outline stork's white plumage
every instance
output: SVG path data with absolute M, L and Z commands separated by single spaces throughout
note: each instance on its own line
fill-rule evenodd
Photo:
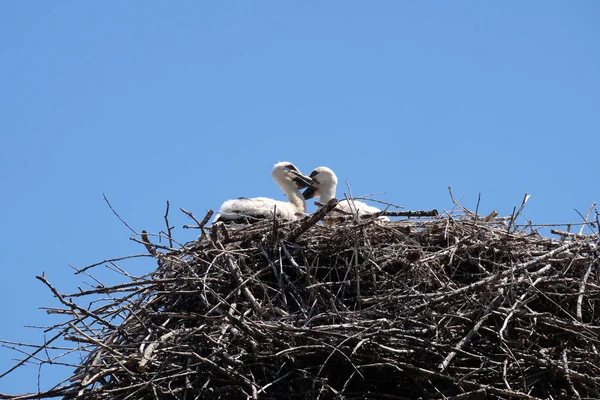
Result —
M 281 219 L 290 220 L 295 220 L 302 216 L 306 211 L 306 204 L 304 199 L 300 190 L 309 186 L 313 182 L 310 178 L 299 171 L 292 163 L 286 162 L 276 163 L 272 172 L 272 177 L 288 198 L 288 201 L 280 201 L 265 197 L 249 198 L 240 198 L 228 200 L 223 203 L 214 222 L 233 223 L 251 223 L 261 219 L 271 218 L 275 215 Z
M 320 195 L 319 201 L 326 204 L 330 199 L 335 198 L 338 179 L 334 172 L 329 168 L 322 166 L 313 170 L 309 176 L 312 180 L 312 185 L 303 192 L 303 196 L 306 200 Z M 383 211 L 378 208 L 357 200 L 350 199 L 348 200 L 344 199 L 339 202 L 336 208 L 344 212 L 357 216 L 364 216 Z M 325 225 L 331 225 L 335 223 L 336 218 L 330 218 L 323 221 Z M 377 217 L 378 222 L 389 221 L 388 217 Z

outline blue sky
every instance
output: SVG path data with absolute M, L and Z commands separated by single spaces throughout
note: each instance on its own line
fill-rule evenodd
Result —
M 412 209 L 451 209 L 447 186 L 473 210 L 480 192 L 482 214 L 497 208 L 501 215 L 509 214 L 527 192 L 532 195 L 524 214 L 537 223 L 581 222 L 575 208 L 585 213 L 593 201 L 600 201 L 598 169 L 600 115 L 600 4 L 596 1 L 486 1 L 272 2 L 154 2 L 27 2 L 8 0 L 0 2 L 0 133 L 0 177 L 3 183 L 0 261 L 0 339 L 40 343 L 44 334 L 25 325 L 50 325 L 62 319 L 48 315 L 38 307 L 60 305 L 34 276 L 43 272 L 61 292 L 71 292 L 91 279 L 73 274 L 69 264 L 79 268 L 104 259 L 145 252 L 141 246 L 129 240 L 131 232 L 115 218 L 102 197 L 104 192 L 118 213 L 136 230 L 163 230 L 165 202 L 169 199 L 175 237 L 185 242 L 195 234 L 181 229 L 189 221 L 177 210 L 182 206 L 200 217 L 229 198 L 243 196 L 284 197 L 269 175 L 276 161 L 291 161 L 306 173 L 323 164 L 350 183 L 354 194 L 382 193 L 376 198 Z M 0 380 L 0 393 L 37 391 L 37 367 L 28 367 Z M 61 368 L 43 367 L 40 388 L 46 389 L 69 372 Z M 136 276 L 150 272 L 156 266 L 144 259 L 120 265 Z M 16 353 L 0 347 L 0 372 L 11 366 Z M 124 278 L 99 268 L 94 273 L 106 283 L 116 283 Z

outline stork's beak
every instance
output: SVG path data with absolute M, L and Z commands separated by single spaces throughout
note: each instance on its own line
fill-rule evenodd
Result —
M 298 188 L 298 189 L 302 189 L 311 186 L 313 182 L 313 180 L 309 177 L 299 172 L 293 171 L 289 171 L 292 173 L 293 177 L 292 179 Z
M 306 200 L 310 199 L 316 196 L 317 192 L 317 188 L 313 186 L 309 186 L 303 193 L 303 198 Z

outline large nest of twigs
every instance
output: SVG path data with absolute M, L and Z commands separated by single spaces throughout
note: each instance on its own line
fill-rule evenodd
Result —
M 435 217 L 400 219 L 385 224 L 372 219 L 350 220 L 333 227 L 315 224 L 316 219 L 291 222 L 265 221 L 242 227 L 203 228 L 201 238 L 176 249 L 162 248 L 144 237 L 143 242 L 158 265 L 152 276 L 115 286 L 62 296 L 55 292 L 74 316 L 70 325 L 62 325 L 62 335 L 75 342 L 86 355 L 70 380 L 41 396 L 89 399 L 474 399 L 592 399 L 600 398 L 600 289 L 598 281 L 597 232 L 584 235 L 557 231 L 554 239 L 537 234 L 534 226 L 520 227 L 510 218 L 480 218 L 464 209 Z M 108 301 L 90 308 L 70 303 L 97 293 L 110 296 Z

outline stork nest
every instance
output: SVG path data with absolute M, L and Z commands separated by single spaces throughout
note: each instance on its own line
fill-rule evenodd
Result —
M 75 342 L 84 356 L 71 378 L 48 391 L 18 397 L 23 398 L 59 397 L 85 399 L 574 399 L 600 399 L 600 286 L 598 280 L 597 224 L 589 222 L 590 234 L 582 235 L 555 230 L 556 238 L 540 236 L 535 225 L 518 226 L 512 218 L 482 218 L 465 209 L 426 218 L 409 218 L 382 224 L 374 219 L 351 220 L 333 227 L 315 224 L 331 207 L 319 215 L 295 222 L 265 221 L 237 228 L 219 226 L 203 228 L 200 239 L 177 247 L 152 244 L 145 234 L 141 240 L 158 266 L 155 273 L 110 287 L 102 287 L 62 295 L 43 277 L 37 277 L 48 285 L 73 319 L 54 328 L 59 337 Z M 105 298 L 85 306 L 80 304 L 100 294 Z M 18 396 L 0 395 L 4 399 Z

